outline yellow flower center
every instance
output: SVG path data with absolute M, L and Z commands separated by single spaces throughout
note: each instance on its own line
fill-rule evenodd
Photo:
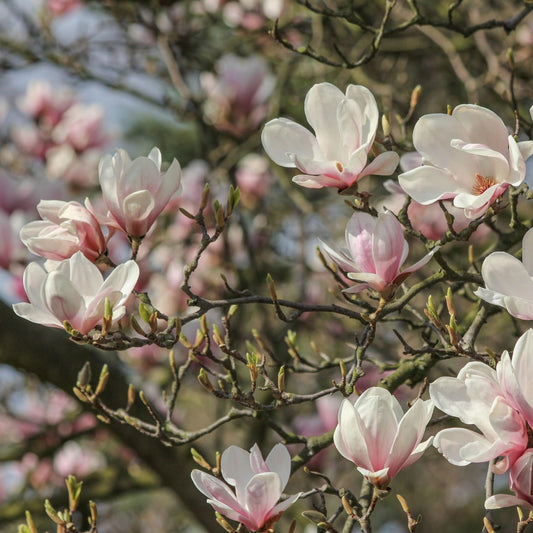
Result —
M 480 174 L 475 174 L 475 182 L 472 188 L 472 192 L 476 195 L 480 195 L 484 192 L 489 188 L 498 182 L 492 177 L 486 177 Z

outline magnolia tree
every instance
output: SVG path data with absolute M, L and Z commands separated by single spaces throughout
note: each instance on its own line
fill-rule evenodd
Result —
M 533 329 L 533 237 L 529 185 L 533 180 L 533 82 L 532 78 L 533 4 L 527 1 L 327 1 L 265 1 L 109 2 L 52 1 L 28 6 L 9 0 L 1 8 L 2 65 L 8 81 L 1 108 L 0 237 L 1 296 L 0 347 L 0 524 L 23 533 L 37 533 L 53 526 L 58 532 L 137 531 L 318 532 L 385 531 L 524 531 L 533 520 Z M 122 109 L 117 127 L 105 122 L 116 106 Z M 98 99 L 86 95 L 81 79 L 97 88 Z

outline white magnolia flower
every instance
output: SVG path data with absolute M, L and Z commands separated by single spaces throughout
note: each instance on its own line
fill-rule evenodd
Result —
M 47 272 L 36 262 L 30 263 L 24 272 L 23 283 L 30 303 L 17 303 L 13 307 L 16 314 L 30 321 L 47 326 L 63 328 L 63 322 L 68 321 L 73 328 L 84 334 L 88 333 L 102 320 L 105 310 L 105 300 L 108 299 L 113 311 L 113 320 L 119 320 L 125 313 L 125 301 L 132 291 L 139 277 L 139 266 L 131 260 L 116 267 L 105 281 L 97 267 L 78 250 L 70 259 L 61 261 L 55 270 Z
M 221 459 L 221 470 L 225 483 L 211 475 L 199 470 L 193 470 L 191 476 L 194 484 L 208 499 L 207 501 L 216 511 L 230 519 L 242 523 L 253 532 L 263 530 L 264 525 L 270 525 L 278 519 L 280 514 L 299 498 L 300 494 L 293 495 L 282 502 L 278 502 L 289 479 L 291 467 L 290 454 L 284 445 L 278 443 L 264 460 L 259 448 L 256 443 L 249 452 L 236 446 L 231 446 L 223 452 Z M 236 488 L 234 493 L 228 485 Z
M 525 160 L 533 153 L 533 141 L 516 142 L 501 119 L 492 111 L 480 106 L 467 104 L 456 107 L 451 115 L 443 114 L 432 114 L 421 117 L 415 126 L 413 134 L 413 143 L 416 149 L 422 156 L 425 164 L 399 175 L 399 181 L 404 190 L 416 201 L 425 205 L 446 199 L 452 199 L 455 206 L 464 209 L 467 217 L 472 219 L 481 216 L 496 199 L 501 196 L 509 185 L 518 186 L 523 182 L 526 172 Z
M 315 136 L 307 129 L 291 120 L 284 118 L 273 119 L 265 125 L 262 134 L 263 147 L 271 159 L 280 166 L 299 169 L 303 173 L 294 177 L 293 182 L 309 188 L 336 187 L 340 190 L 348 188 L 364 176 L 372 174 L 389 175 L 393 173 L 399 163 L 399 156 L 394 152 L 385 152 L 378 155 L 371 163 L 367 164 L 368 154 L 373 145 L 379 118 L 379 111 L 374 97 L 368 89 L 362 86 L 348 85 L 345 95 L 334 85 L 327 83 L 321 83 L 313 86 L 306 95 L 304 106 L 306 118 L 315 132 Z
M 99 178 L 104 200 L 110 212 L 110 224 L 126 232 L 131 237 L 143 237 L 147 232 L 173 196 L 180 190 L 181 180 L 181 168 L 176 158 L 165 173 L 161 173 L 161 154 L 158 148 L 153 148 L 147 157 L 138 157 L 132 161 L 126 152 L 120 148 L 113 157 L 107 155 L 100 160 L 99 171 Z
M 349 400 L 343 400 L 338 415 L 338 424 L 334 434 L 334 443 L 339 453 L 356 465 L 359 472 L 373 484 L 381 488 L 387 487 L 390 480 L 402 469 L 415 462 L 431 444 L 433 437 L 421 442 L 427 425 L 433 412 L 433 405 L 431 401 L 416 400 L 412 407 L 404 414 L 398 400 L 385 389 L 378 387 L 371 387 L 358 397 L 353 405 Z

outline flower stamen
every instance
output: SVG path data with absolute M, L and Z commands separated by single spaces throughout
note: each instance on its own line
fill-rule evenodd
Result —
M 472 188 L 473 195 L 480 195 L 492 186 L 498 182 L 492 177 L 486 177 L 478 173 L 475 176 L 475 183 Z

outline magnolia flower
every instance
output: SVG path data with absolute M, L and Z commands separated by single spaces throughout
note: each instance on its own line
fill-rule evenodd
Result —
M 510 471 L 510 487 L 515 495 L 501 494 L 494 495 L 485 500 L 485 509 L 495 509 L 512 506 L 523 506 L 533 511 L 533 449 L 529 448 L 515 462 Z
M 47 273 L 37 262 L 31 262 L 25 270 L 23 280 L 29 303 L 18 303 L 13 306 L 15 313 L 23 318 L 46 326 L 62 328 L 67 320 L 73 328 L 83 334 L 89 333 L 103 318 L 107 299 L 112 309 L 113 320 L 120 319 L 125 313 L 125 301 L 133 289 L 139 276 L 139 269 L 136 263 L 131 260 L 116 267 L 105 281 L 99 269 L 80 252 L 76 252 L 70 259 L 60 262 L 56 270 Z
M 346 272 L 348 277 L 361 283 L 346 289 L 345 292 L 357 293 L 369 287 L 381 293 L 382 297 L 387 299 L 392 297 L 396 288 L 412 273 L 426 264 L 438 248 L 434 249 L 422 259 L 407 269 L 400 271 L 409 251 L 409 246 L 403 235 L 403 227 L 391 212 L 380 213 L 377 218 L 362 212 L 356 212 L 351 217 L 346 227 L 345 236 L 347 248 L 338 253 L 321 241 L 321 246 L 326 254 Z
M 297 500 L 300 494 L 292 495 L 281 503 L 277 503 L 290 476 L 290 455 L 285 446 L 278 443 L 264 460 L 256 443 L 249 452 L 236 446 L 231 446 L 223 452 L 221 459 L 221 471 L 226 483 L 204 472 L 197 470 L 192 470 L 191 477 L 196 487 L 208 498 L 207 502 L 218 512 L 228 518 L 243 524 L 252 531 L 259 531 L 267 525 L 271 525 L 278 520 L 280 515 L 284 511 Z M 228 485 L 236 488 L 234 493 Z
M 363 86 L 348 85 L 345 95 L 336 87 L 328 83 L 321 83 L 313 86 L 306 95 L 304 106 L 306 118 L 314 130 L 315 135 L 302 126 L 286 118 L 273 119 L 265 125 L 262 134 L 262 143 L 266 152 L 273 161 L 280 166 L 299 169 L 303 174 L 294 177 L 293 181 L 302 186 L 311 188 L 334 187 L 343 190 L 353 185 L 364 176 L 372 174 L 389 175 L 393 173 L 399 163 L 399 156 L 394 152 L 381 153 L 367 166 L 367 156 L 373 145 L 378 123 L 379 114 L 376 102 L 371 92 Z
M 497 473 L 503 473 L 511 466 L 527 446 L 528 436 L 523 418 L 507 400 L 498 377 L 502 373 L 502 369 L 495 370 L 480 362 L 470 362 L 463 367 L 456 377 L 441 377 L 431 384 L 429 390 L 432 401 L 441 411 L 458 418 L 464 423 L 475 425 L 482 433 L 463 428 L 449 428 L 441 431 L 435 436 L 434 444 L 450 463 L 461 466 L 474 462 L 485 462 L 502 456 L 492 469 Z
M 533 152 L 533 141 L 516 142 L 501 119 L 493 112 L 481 106 L 467 104 L 456 107 L 451 115 L 443 114 L 432 114 L 421 117 L 415 126 L 413 134 L 413 143 L 416 149 L 422 156 L 425 164 L 400 175 L 399 181 L 404 190 L 416 201 L 425 205 L 446 199 L 452 199 L 455 206 L 464 209 L 466 217 L 473 219 L 481 216 L 498 197 L 502 195 L 509 185 L 517 186 L 524 180 L 526 171 L 525 161 Z
M 124 150 L 118 150 L 113 157 L 107 155 L 102 158 L 99 165 L 99 178 L 104 200 L 110 212 L 111 225 L 126 232 L 130 237 L 143 237 L 147 232 L 175 193 L 179 192 L 181 179 L 181 168 L 176 158 L 165 173 L 161 173 L 161 154 L 158 148 L 153 148 L 147 157 L 138 157 L 132 161 Z
M 353 406 L 349 400 L 343 400 L 338 415 L 338 424 L 334 434 L 334 443 L 339 453 L 356 465 L 359 472 L 370 482 L 378 488 L 386 488 L 391 480 L 401 470 L 418 460 L 430 445 L 434 437 L 421 442 L 427 425 L 433 412 L 433 403 L 417 399 L 410 409 L 404 414 L 398 400 L 385 389 L 378 387 L 371 387 L 358 397 Z
M 481 273 L 486 287 L 476 289 L 475 294 L 489 303 L 503 307 L 512 315 L 520 319 L 529 320 L 533 319 L 533 228 L 524 235 L 522 242 L 522 261 L 507 253 L 499 251 L 491 253 L 483 262 Z
M 40 215 L 43 220 L 30 222 L 22 227 L 19 237 L 31 252 L 44 258 L 59 261 L 69 258 L 79 250 L 91 261 L 97 260 L 106 250 L 107 241 L 97 220 L 88 209 L 75 201 L 67 202 L 56 200 L 41 200 L 37 206 Z

